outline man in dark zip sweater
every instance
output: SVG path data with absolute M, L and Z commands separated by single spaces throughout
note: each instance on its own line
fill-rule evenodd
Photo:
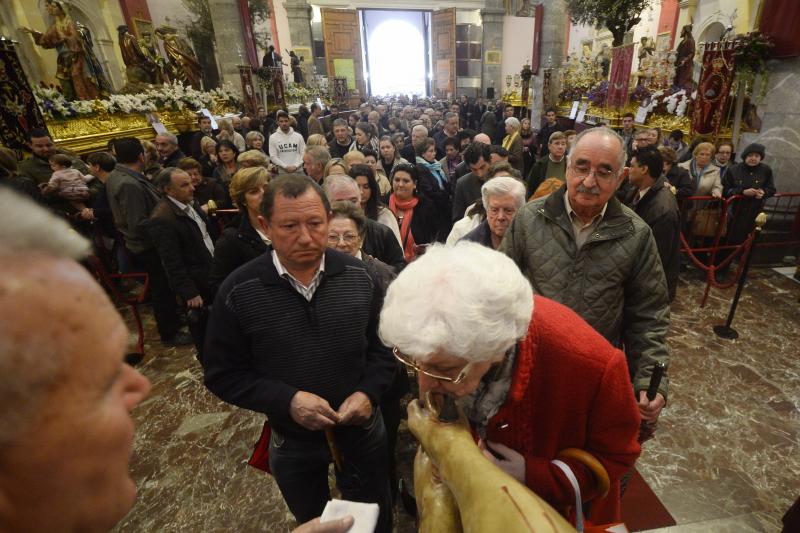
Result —
M 320 515 L 330 497 L 326 474 L 331 457 L 323 430 L 331 430 L 343 460 L 342 471 L 337 470 L 337 483 L 344 499 L 379 503 L 380 515 L 376 531 L 391 531 L 391 504 L 386 463 L 386 433 L 377 404 L 392 380 L 396 367 L 391 351 L 380 342 L 377 333 L 378 314 L 382 303 L 382 294 L 359 260 L 327 248 L 329 203 L 318 185 L 305 176 L 287 175 L 272 181 L 262 204 L 262 229 L 273 243 L 266 253 L 233 272 L 219 289 L 208 325 L 204 363 L 206 387 L 226 402 L 266 414 L 272 429 L 269 464 L 289 508 L 301 523 Z

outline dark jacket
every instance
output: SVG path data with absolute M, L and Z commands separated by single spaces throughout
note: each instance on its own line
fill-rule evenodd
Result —
M 485 220 L 459 240 L 462 241 L 474 242 L 480 244 L 489 248 L 494 249 L 491 236 L 491 232 L 487 220 Z
M 517 212 L 499 249 L 511 257 L 531 283 L 535 293 L 558 301 L 571 308 L 615 346 L 624 345 L 635 391 L 647 390 L 655 362 L 667 362 L 669 358 L 665 339 L 669 326 L 670 314 L 666 281 L 655 241 L 647 224 L 612 196 L 601 221 L 580 249 L 577 248 L 571 222 L 564 203 L 565 186 L 548 196 L 531 201 Z M 665 375 L 659 390 L 666 399 L 668 383 Z
M 532 196 L 540 185 L 549 177 L 546 176 L 548 165 L 550 159 L 548 154 L 536 160 L 532 167 L 530 172 L 526 180 L 526 186 L 528 199 Z
M 0 177 L 0 186 L 7 187 L 27 196 L 38 203 L 43 203 L 44 199 L 41 193 L 41 190 L 32 179 L 18 174 L 14 174 L 9 176 Z
M 322 431 L 312 432 L 296 423 L 290 413 L 290 402 L 298 391 L 310 392 L 326 400 L 333 409 L 338 409 L 346 398 L 358 391 L 365 393 L 376 406 L 392 381 L 397 366 L 391 352 L 378 338 L 378 319 L 382 303 L 381 291 L 360 260 L 331 249 L 325 250 L 325 268 L 312 299 L 308 301 L 297 292 L 286 279 L 279 276 L 268 247 L 267 252 L 237 270 L 227 278 L 220 288 L 209 319 L 203 360 L 205 385 L 222 400 L 239 407 L 266 414 L 274 431 L 294 438 L 322 440 Z M 347 428 L 335 428 L 336 433 Z
M 335 138 L 328 143 L 328 148 L 332 159 L 333 158 L 341 158 L 350 151 L 350 147 L 352 143 L 352 139 L 345 145 L 339 144 Z
M 633 202 L 639 193 L 638 189 L 634 189 L 628 193 L 624 203 L 649 225 L 653 234 L 665 274 L 670 302 L 674 301 L 680 268 L 680 217 L 675 196 L 671 191 L 665 178 L 661 176 L 638 202 L 634 207 Z
M 671 186 L 675 188 L 675 194 L 679 203 L 683 201 L 686 198 L 693 195 L 694 191 L 694 184 L 688 171 L 674 163 L 669 172 L 666 173 L 666 178 Z
M 775 187 L 772 170 L 768 165 L 761 163 L 753 167 L 749 166 L 744 161 L 732 166 L 726 173 L 723 182 L 723 189 L 725 198 L 736 195 L 742 195 L 744 190 L 751 188 L 764 190 L 764 198 L 748 197 L 744 196 L 738 200 L 734 200 L 730 207 L 729 218 L 729 225 L 726 240 L 727 244 L 738 244 L 744 241 L 749 233 L 753 230 L 756 217 L 761 210 L 766 199 L 774 195 L 777 191 Z
M 552 134 L 557 131 L 561 131 L 564 129 L 559 124 L 557 120 L 553 126 L 546 122 L 544 124 L 537 134 L 537 143 L 539 147 L 539 154 L 541 158 L 549 154 L 549 139 Z
M 202 176 L 207 177 L 212 177 L 217 166 L 217 163 L 213 162 L 208 154 L 204 154 L 197 160 L 201 165 L 201 172 Z
M 142 174 L 130 169 L 124 165 L 118 164 L 114 170 L 110 173 L 106 185 L 106 190 L 115 225 L 124 238 L 126 247 L 135 254 L 141 253 L 153 247 L 153 243 L 146 227 L 150 216 L 161 196 L 153 184 Z
M 206 246 L 200 229 L 194 220 L 171 201 L 168 197 L 163 197 L 151 215 L 148 230 L 156 246 L 163 265 L 173 291 L 185 302 L 200 295 L 206 304 L 211 301 L 211 293 L 209 287 L 209 279 L 212 257 Z M 192 207 L 207 225 L 208 221 L 201 209 L 194 205 Z
M 208 177 L 204 177 L 201 181 L 195 188 L 195 199 L 200 206 L 204 205 L 210 200 L 214 200 L 219 209 L 228 209 L 230 206 L 230 199 L 228 194 L 223 186 L 218 181 L 213 178 Z
M 53 172 L 49 164 L 49 161 L 40 157 L 34 155 L 18 163 L 18 173 L 31 179 L 38 185 L 49 181 Z M 55 153 L 67 155 L 72 158 L 72 167 L 85 175 L 89 174 L 90 170 L 86 165 L 76 154 L 64 150 L 56 149 Z
M 484 182 L 479 179 L 474 173 L 469 172 L 456 182 L 452 205 L 452 221 L 454 222 L 463 218 L 468 207 L 478 199 L 481 198 L 481 189 Z
M 400 246 L 395 235 L 389 227 L 367 218 L 366 232 L 362 246 L 362 250 L 368 254 L 399 271 L 405 267 L 405 261 L 403 251 Z
M 186 158 L 185 154 L 179 149 L 177 149 L 165 159 L 161 162 L 162 168 L 173 167 L 177 167 L 182 159 Z
M 369 274 L 377 284 L 381 290 L 381 294 L 384 296 L 389 285 L 397 276 L 396 269 L 362 251 L 361 254 L 361 259 L 364 263 Z
M 239 226 L 229 227 L 224 230 L 221 236 L 215 244 L 215 254 L 211 266 L 209 277 L 209 282 L 212 299 L 225 279 L 236 269 L 264 253 L 268 247 L 261 237 L 252 226 L 248 216 L 242 214 Z
M 418 171 L 419 179 L 417 183 L 417 189 L 420 193 L 432 202 L 440 221 L 437 225 L 444 231 L 449 232 L 452 226 L 451 215 L 453 207 L 452 200 L 452 191 L 449 179 L 444 180 L 443 187 L 440 187 L 439 182 L 430 170 L 421 164 L 417 163 L 416 167 Z M 446 176 L 446 171 L 444 168 L 443 172 Z
M 420 197 L 419 202 L 415 208 L 410 228 L 414 241 L 417 245 L 428 244 L 445 241 L 449 231 L 445 231 L 443 227 L 441 218 L 437 212 L 435 207 L 431 201 L 425 197 Z

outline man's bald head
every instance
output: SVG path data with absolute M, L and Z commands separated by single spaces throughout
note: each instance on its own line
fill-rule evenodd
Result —
M 487 145 L 491 145 L 492 143 L 490 138 L 487 134 L 483 133 L 479 133 L 473 138 L 473 142 L 479 142 Z

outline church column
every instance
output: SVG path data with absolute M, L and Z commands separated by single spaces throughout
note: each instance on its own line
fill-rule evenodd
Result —
M 288 20 L 292 48 L 305 48 L 312 49 L 311 23 L 312 13 L 312 9 L 306 0 L 286 0 L 284 4 Z
M 552 72 L 550 83 L 550 103 L 555 105 L 557 96 L 560 91 L 558 84 L 560 69 L 565 57 L 567 9 L 565 0 L 551 0 L 543 5 L 541 26 L 540 67 L 537 75 L 532 78 L 531 83 L 534 93 L 532 119 L 532 126 L 537 129 L 540 124 L 540 119 L 543 112 L 542 106 L 543 98 L 542 89 L 544 77 L 544 70 L 551 62 Z
M 500 52 L 503 47 L 503 18 L 506 14 L 503 0 L 487 0 L 485 8 L 481 10 L 482 30 L 483 39 L 482 46 L 483 57 L 482 62 L 482 97 L 486 97 L 486 89 L 493 86 L 495 90 L 495 98 L 501 98 L 504 85 L 502 81 L 502 60 L 497 64 L 487 64 L 486 57 L 488 52 L 493 51 Z
M 230 84 L 236 92 L 241 92 L 241 84 L 238 66 L 247 63 L 242 24 L 237 0 L 208 0 L 208 4 L 215 36 L 221 82 Z

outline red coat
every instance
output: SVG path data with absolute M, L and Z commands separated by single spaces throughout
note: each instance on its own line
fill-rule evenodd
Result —
M 624 354 L 615 348 L 574 312 L 565 306 L 540 296 L 535 296 L 533 316 L 526 339 L 519 344 L 515 371 L 507 401 L 489 422 L 487 429 L 487 441 L 503 443 L 526 457 L 526 485 L 546 501 L 563 512 L 566 507 L 574 505 L 574 490 L 564 474 L 550 463 L 564 449 L 574 447 L 588 451 L 604 465 L 611 480 L 609 495 L 603 501 L 593 501 L 590 519 L 597 524 L 619 521 L 619 478 L 634 465 L 640 451 L 638 436 L 640 419 Z M 593 496 L 594 475 L 582 464 L 571 459 L 563 459 L 572 469 L 578 479 L 584 501 Z

